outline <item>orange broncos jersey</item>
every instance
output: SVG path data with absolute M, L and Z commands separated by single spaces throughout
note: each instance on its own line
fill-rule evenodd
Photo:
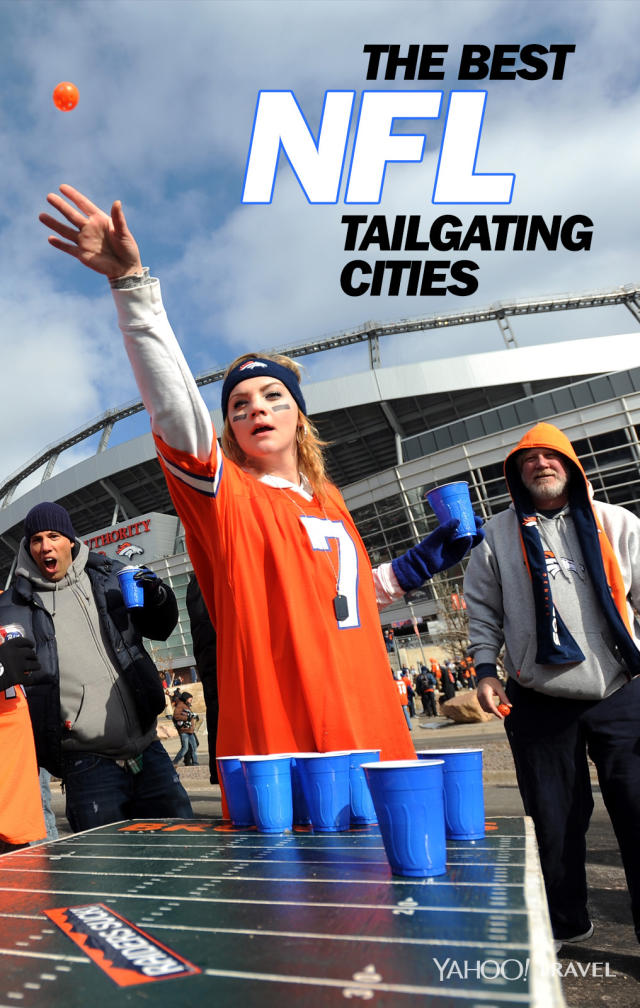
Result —
M 2 755 L 2 772 L 0 776 L 0 839 L 15 845 L 43 839 L 46 834 L 32 729 L 26 698 L 22 687 L 13 687 L 5 691 L 0 691 L 0 751 Z
M 339 491 L 332 486 L 323 508 L 315 497 L 309 503 L 291 489 L 276 488 L 256 480 L 223 456 L 215 440 L 208 464 L 172 448 L 156 437 L 157 449 L 175 507 L 185 527 L 187 546 L 200 587 L 218 632 L 218 675 L 220 710 L 217 747 L 218 755 L 381 748 L 381 759 L 416 758 L 406 725 L 398 704 L 381 631 L 369 558 Z M 339 578 L 339 593 L 347 599 L 348 615 L 339 618 L 333 607 Z

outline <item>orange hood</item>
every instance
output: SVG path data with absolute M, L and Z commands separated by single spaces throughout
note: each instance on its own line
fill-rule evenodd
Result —
M 520 452 L 534 448 L 546 448 L 562 454 L 568 461 L 571 474 L 572 488 L 576 483 L 576 478 L 581 479 L 588 493 L 588 482 L 582 466 L 571 443 L 564 433 L 552 424 L 542 422 L 537 424 L 526 433 L 515 448 L 510 452 L 505 461 L 504 468 L 505 477 L 510 494 L 514 501 L 524 490 L 517 464 L 517 457 Z
M 519 452 L 533 448 L 547 448 L 559 453 L 566 459 L 570 473 L 569 501 L 573 517 L 578 521 L 580 512 L 587 514 L 597 530 L 597 540 L 602 556 L 603 573 L 618 611 L 626 629 L 630 633 L 624 585 L 617 559 L 591 502 L 590 486 L 582 466 L 571 443 L 564 433 L 552 424 L 541 422 L 529 430 L 506 458 L 504 468 L 506 482 L 521 526 L 523 515 L 535 513 L 531 497 L 522 482 L 516 460 Z M 520 529 L 521 544 L 525 561 L 531 575 L 530 560 L 524 543 L 522 529 Z

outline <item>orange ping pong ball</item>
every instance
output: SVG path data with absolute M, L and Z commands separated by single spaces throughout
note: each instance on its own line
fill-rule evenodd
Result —
M 54 103 L 59 110 L 68 111 L 74 109 L 78 102 L 79 98 L 79 92 L 77 87 L 72 82 L 61 82 L 55 88 L 52 95 Z
M 511 710 L 510 706 L 504 703 L 500 703 L 497 707 L 497 710 L 505 717 L 510 714 Z

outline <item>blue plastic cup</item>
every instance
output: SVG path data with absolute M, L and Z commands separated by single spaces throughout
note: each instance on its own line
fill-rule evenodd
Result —
M 387 857 L 394 875 L 409 877 L 428 877 L 446 873 L 446 847 L 442 772 L 443 764 L 441 760 L 374 761 L 363 765 L 376 813 Z
M 127 566 L 118 571 L 117 575 L 120 589 L 122 593 L 126 609 L 128 609 L 144 606 L 144 593 L 142 585 L 134 580 L 134 575 L 138 573 L 142 568 L 138 566 Z
M 292 829 L 293 817 L 291 773 L 291 757 L 286 755 L 266 756 L 241 756 L 240 761 L 244 775 L 250 804 L 256 827 L 260 833 L 280 833 Z
M 449 839 L 462 840 L 475 840 L 485 836 L 485 817 L 482 768 L 482 749 L 425 750 L 417 753 L 419 760 L 444 760 L 443 773 L 446 835 Z
M 296 765 L 299 771 L 307 807 L 313 829 L 319 832 L 338 832 L 348 830 L 350 826 L 351 815 L 350 796 L 350 752 L 331 752 L 327 753 L 301 753 L 295 755 Z
M 443 485 L 427 493 L 427 499 L 440 524 L 444 524 L 453 519 L 459 519 L 459 525 L 455 534 L 456 538 L 463 536 L 472 536 L 476 534 L 475 518 L 469 493 L 469 484 L 463 480 Z
M 239 757 L 235 756 L 217 757 L 217 764 L 223 786 L 230 818 L 235 827 L 245 827 L 254 826 L 255 822 L 249 799 L 246 782 Z
M 271 754 L 290 758 L 291 762 L 290 766 L 291 774 L 293 821 L 293 826 L 310 826 L 311 820 L 308 811 L 301 780 L 299 768 L 296 763 L 296 756 L 301 754 L 294 752 Z
M 380 761 L 380 749 L 352 751 L 350 761 L 350 817 L 352 826 L 361 826 L 373 824 L 377 822 L 375 810 L 364 772 L 362 768 L 362 763 Z
M 302 782 L 300 770 L 297 763 L 295 754 L 291 756 L 291 780 L 292 788 L 293 826 L 307 826 L 311 824 L 311 819 L 307 805 Z

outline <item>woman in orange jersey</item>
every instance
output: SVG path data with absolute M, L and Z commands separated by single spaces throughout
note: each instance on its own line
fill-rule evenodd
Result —
M 0 750 L 2 766 L 0 777 L 0 854 L 43 838 L 46 834 L 31 723 L 25 694 L 21 682 L 33 671 L 40 667 L 30 642 L 21 637 L 5 641 L 0 648 L 0 731 Z
M 459 561 L 471 544 L 468 539 L 455 538 L 456 522 L 437 529 L 421 544 L 372 573 L 367 553 L 339 491 L 326 478 L 320 438 L 307 416 L 296 363 L 280 355 L 247 354 L 229 367 L 222 387 L 223 452 L 219 449 L 208 411 L 175 338 L 162 305 L 159 284 L 142 265 L 135 240 L 128 229 L 118 201 L 107 216 L 74 188 L 61 186 L 65 199 L 51 193 L 47 199 L 69 224 L 43 213 L 40 221 L 63 238 L 50 237 L 50 243 L 110 279 L 125 344 L 150 419 L 158 454 L 175 506 L 184 524 L 188 551 L 218 635 L 219 703 L 218 755 L 381 748 L 383 758 L 410 758 L 415 754 L 399 707 L 380 628 L 377 606 L 387 604 L 439 571 Z

